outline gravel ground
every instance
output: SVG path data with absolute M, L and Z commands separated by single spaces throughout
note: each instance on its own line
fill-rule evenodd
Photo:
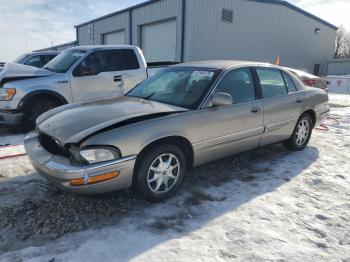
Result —
M 33 245 L 41 245 L 47 241 L 59 238 L 67 233 L 77 232 L 91 228 L 96 229 L 115 224 L 122 218 L 129 216 L 131 212 L 147 209 L 150 204 L 139 198 L 130 190 L 96 196 L 80 196 L 62 192 L 54 189 L 35 172 L 29 172 L 29 175 L 14 179 L 6 179 L 5 174 L 0 180 L 1 184 L 0 203 L 0 252 L 7 252 Z M 196 206 L 205 201 L 217 201 L 221 200 L 204 193 L 207 186 L 218 186 L 232 179 L 237 179 L 250 184 L 257 178 L 251 173 L 270 172 L 269 168 L 256 167 L 250 164 L 253 160 L 258 162 L 276 158 L 289 153 L 282 147 L 276 145 L 253 151 L 198 167 L 190 173 L 182 191 L 182 196 L 186 191 L 191 192 L 189 196 L 185 197 L 184 203 L 188 206 Z M 151 226 L 158 230 L 172 226 L 163 221 L 159 221 Z M 12 201 L 6 196 L 16 196 L 16 200 Z M 23 191 L 30 191 L 22 193 L 23 187 L 27 188 Z M 249 168 L 244 167 L 249 164 Z M 31 196 L 36 193 L 36 197 Z

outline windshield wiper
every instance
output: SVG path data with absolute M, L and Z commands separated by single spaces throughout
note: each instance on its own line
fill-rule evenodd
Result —
M 50 71 L 53 72 L 53 70 L 51 68 L 43 66 L 45 67 L 42 68 Z
M 156 93 L 154 92 L 149 95 L 145 97 L 141 97 L 142 99 L 147 100 L 151 99 Z

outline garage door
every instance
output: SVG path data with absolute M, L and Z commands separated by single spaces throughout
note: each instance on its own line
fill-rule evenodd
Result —
M 123 30 L 121 31 L 114 32 L 110 33 L 107 33 L 103 35 L 103 43 L 106 45 L 124 45 L 125 43 L 125 31 Z
M 147 62 L 176 61 L 176 20 L 170 20 L 168 21 L 155 23 L 142 26 L 142 48 Z

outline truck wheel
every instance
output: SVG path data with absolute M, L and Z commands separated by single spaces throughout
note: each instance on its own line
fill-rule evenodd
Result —
M 44 99 L 40 101 L 36 100 L 26 106 L 27 108 L 23 111 L 25 111 L 24 116 L 24 123 L 25 127 L 31 128 L 35 128 L 35 123 L 37 118 L 42 114 L 50 110 L 59 106 L 60 106 L 60 104 L 57 100 L 53 99 Z
M 286 148 L 293 151 L 300 151 L 304 149 L 306 147 L 310 140 L 313 128 L 313 122 L 311 118 L 308 114 L 303 114 L 298 121 L 296 126 L 291 137 L 283 143 Z
M 148 201 L 159 202 L 167 199 L 174 195 L 178 191 L 181 186 L 187 170 L 187 164 L 185 156 L 181 149 L 174 145 L 166 144 L 152 149 L 144 155 L 143 159 L 141 159 L 136 169 L 134 188 L 139 195 Z

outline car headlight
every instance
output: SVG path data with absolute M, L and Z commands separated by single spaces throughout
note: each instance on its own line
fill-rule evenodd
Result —
M 89 148 L 85 149 L 80 150 L 80 156 L 90 164 L 102 162 L 109 161 L 117 159 L 121 157 L 119 152 L 116 149 L 112 148 Z
M 14 88 L 0 88 L 0 101 L 7 101 L 12 100 L 12 99 L 16 93 L 16 89 Z

